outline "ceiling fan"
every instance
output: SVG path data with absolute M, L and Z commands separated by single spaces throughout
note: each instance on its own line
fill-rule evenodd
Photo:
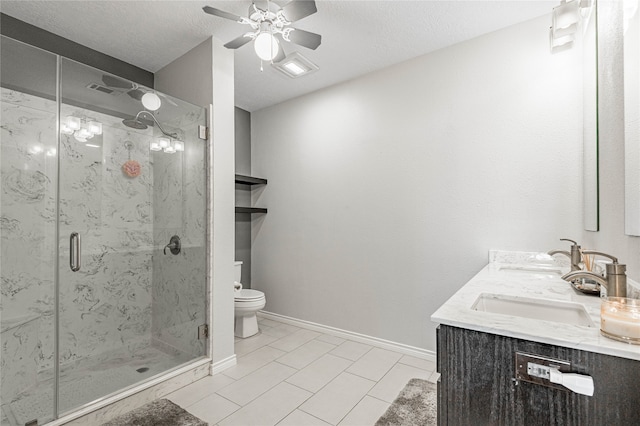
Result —
M 253 1 L 249 8 L 248 17 L 243 17 L 207 6 L 203 7 L 203 11 L 209 14 L 232 20 L 245 25 L 249 25 L 252 30 L 223 45 L 230 49 L 236 49 L 253 40 L 256 53 L 262 60 L 278 62 L 286 57 L 279 40 L 290 42 L 314 50 L 321 44 L 321 35 L 292 27 L 293 23 L 317 12 L 317 8 L 314 0 L 292 0 L 291 2 L 281 7 L 270 1 L 266 1 L 266 8 L 262 9 Z

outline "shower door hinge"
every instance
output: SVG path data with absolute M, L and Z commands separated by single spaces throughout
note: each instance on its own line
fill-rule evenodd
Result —
M 198 327 L 198 340 L 200 340 L 207 339 L 209 336 L 209 329 L 207 324 L 203 324 Z
M 209 137 L 209 129 L 207 126 L 199 125 L 198 130 L 199 138 L 205 140 L 207 140 Z

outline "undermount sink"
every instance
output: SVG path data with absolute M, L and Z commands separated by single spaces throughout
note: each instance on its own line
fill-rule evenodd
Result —
M 474 310 L 533 319 L 564 323 L 568 324 L 591 327 L 595 326 L 582 304 L 570 302 L 520 297 L 483 293 L 477 299 L 471 307 Z
M 504 265 L 500 265 L 498 270 L 503 271 L 516 272 L 537 273 L 554 274 L 559 276 L 562 275 L 562 271 L 559 267 L 555 266 L 548 265 L 527 265 L 509 264 Z

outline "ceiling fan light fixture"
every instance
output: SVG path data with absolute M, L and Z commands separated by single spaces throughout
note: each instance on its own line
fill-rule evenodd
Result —
M 147 110 L 151 111 L 155 111 L 159 109 L 161 105 L 160 97 L 156 93 L 148 92 L 143 95 L 141 99 L 142 104 Z
M 267 32 L 261 32 L 255 39 L 254 44 L 254 48 L 257 55 L 261 60 L 266 61 L 272 61 L 277 55 L 279 51 L 279 42 L 271 33 Z

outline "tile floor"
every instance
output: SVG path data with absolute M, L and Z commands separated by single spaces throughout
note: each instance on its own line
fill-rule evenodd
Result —
M 410 379 L 415 377 L 436 381 L 438 376 L 433 362 L 337 337 L 293 326 L 269 319 L 259 318 L 260 333 L 250 338 L 236 340 L 237 365 L 214 376 L 204 378 L 167 396 L 172 401 L 212 425 L 226 426 L 231 425 L 253 426 L 280 425 L 304 426 L 309 425 L 333 425 L 372 426 L 383 413 Z

